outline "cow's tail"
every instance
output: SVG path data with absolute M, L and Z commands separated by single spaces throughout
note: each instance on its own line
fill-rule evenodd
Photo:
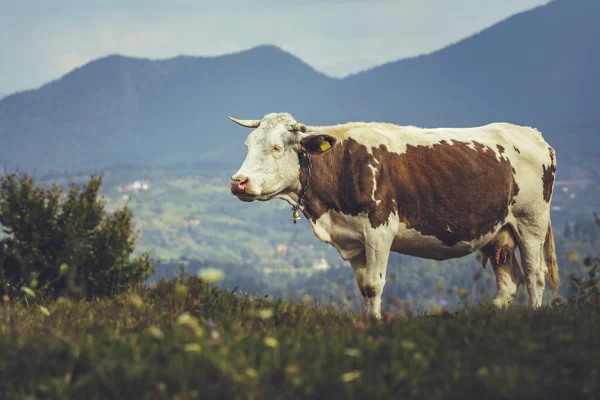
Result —
M 544 245 L 544 254 L 546 262 L 547 268 L 547 281 L 550 287 L 557 293 L 560 286 L 560 278 L 558 272 L 558 266 L 556 257 L 555 246 L 551 222 L 549 219 L 547 232 Z

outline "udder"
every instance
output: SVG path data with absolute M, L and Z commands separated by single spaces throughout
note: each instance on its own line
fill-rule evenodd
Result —
M 506 261 L 509 254 L 516 249 L 516 241 L 512 229 L 509 225 L 505 225 L 493 238 L 492 240 L 480 249 L 480 253 L 482 256 L 482 264 L 483 268 L 486 268 L 489 259 L 495 267 L 503 265 Z

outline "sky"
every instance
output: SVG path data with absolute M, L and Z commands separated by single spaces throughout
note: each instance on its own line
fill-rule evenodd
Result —
M 321 72 L 339 77 L 391 61 L 434 51 L 476 33 L 513 14 L 547 3 L 548 0 L 254 0 L 224 0 L 214 1 L 192 0 L 108 0 L 97 1 L 77 0 L 0 0 L 0 95 L 38 87 L 94 59 L 111 54 L 158 59 L 168 58 L 180 55 L 213 56 L 235 52 L 263 44 L 276 45 L 302 59 Z

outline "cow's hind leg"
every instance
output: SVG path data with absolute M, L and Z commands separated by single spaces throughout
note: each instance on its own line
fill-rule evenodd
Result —
M 497 292 L 493 302 L 497 307 L 505 307 L 510 305 L 513 301 L 520 285 L 524 277 L 516 255 L 516 250 L 512 249 L 506 256 L 506 261 L 499 264 L 492 262 L 497 284 Z
M 533 308 L 539 308 L 542 304 L 542 298 L 546 283 L 546 279 L 547 267 L 544 255 L 544 243 L 548 227 L 548 221 L 544 220 L 539 226 L 519 226 L 520 236 L 518 245 L 519 247 L 525 280 L 530 299 L 530 306 Z
M 545 285 L 545 278 L 546 268 L 542 250 L 543 248 L 543 244 L 527 246 L 521 249 L 521 255 L 525 277 L 525 281 L 530 298 L 530 305 L 534 308 L 539 308 L 542 304 L 542 298 Z

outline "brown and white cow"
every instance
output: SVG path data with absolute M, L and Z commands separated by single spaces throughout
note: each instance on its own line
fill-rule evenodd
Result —
M 504 123 L 495 123 L 480 127 L 426 129 L 382 123 L 355 122 L 332 126 L 307 126 L 297 122 L 289 113 L 272 113 L 259 120 L 231 120 L 243 126 L 253 128 L 245 143 L 247 155 L 241 167 L 231 180 L 231 192 L 242 201 L 282 199 L 301 210 L 319 239 L 334 246 L 344 260 L 349 260 L 365 302 L 367 314 L 380 316 L 382 291 L 385 283 L 389 251 L 430 259 L 439 260 L 461 257 L 481 249 L 493 240 L 503 227 L 510 227 L 519 250 L 531 307 L 541 306 L 546 276 L 553 290 L 558 290 L 559 282 L 550 217 L 550 206 L 556 169 L 555 152 L 535 129 Z M 504 307 L 513 299 L 523 275 L 515 256 L 515 247 L 501 265 L 495 304 Z

